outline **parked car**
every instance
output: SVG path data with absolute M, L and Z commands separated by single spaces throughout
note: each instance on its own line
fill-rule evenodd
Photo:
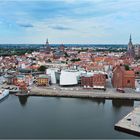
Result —
M 125 93 L 124 89 L 120 88 L 118 88 L 115 90 L 121 93 Z

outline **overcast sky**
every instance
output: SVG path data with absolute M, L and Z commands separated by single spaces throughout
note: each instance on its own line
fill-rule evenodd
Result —
M 49 42 L 53 44 L 56 43 L 82 43 L 86 43 L 93 44 L 91 43 L 101 44 L 108 43 L 112 44 L 116 44 L 128 43 L 130 33 L 132 33 L 132 38 L 134 43 L 140 43 L 140 0 L 41 0 L 12 0 L 0 0 L 0 43 L 41 43 L 41 44 L 45 43 L 46 38 L 49 38 Z

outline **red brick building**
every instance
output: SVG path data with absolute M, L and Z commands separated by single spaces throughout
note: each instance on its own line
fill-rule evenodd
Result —
M 115 67 L 113 71 L 113 73 L 112 84 L 114 88 L 135 88 L 135 72 L 131 70 L 125 70 L 124 66 L 121 66 L 119 65 Z
M 81 86 L 83 86 L 85 88 L 95 88 L 96 87 L 101 88 L 105 88 L 106 82 L 106 76 L 103 74 L 95 74 L 92 76 L 82 76 L 81 79 Z

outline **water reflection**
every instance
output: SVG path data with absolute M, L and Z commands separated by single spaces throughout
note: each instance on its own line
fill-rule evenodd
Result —
M 92 101 L 97 103 L 98 105 L 103 104 L 105 104 L 105 99 L 100 98 L 96 98 L 92 100 Z
M 134 108 L 129 106 L 132 105 L 131 102 L 123 100 L 115 101 L 115 105 L 113 100 L 95 99 L 91 100 L 87 99 L 63 98 L 62 97 L 59 103 L 59 98 L 39 97 L 24 97 L 19 97 L 10 95 L 6 101 L 4 101 L 4 104 L 0 104 L 0 109 L 1 113 L 0 118 L 0 138 L 6 139 L 10 138 L 15 139 L 19 138 L 26 139 L 26 138 L 31 139 L 61 139 L 65 139 L 63 138 L 70 139 L 74 138 L 85 139 L 104 139 L 102 138 L 111 139 L 111 138 L 118 139 L 128 139 L 126 138 L 133 139 L 137 137 L 130 135 L 125 133 L 121 133 L 115 130 L 114 129 L 114 124 L 116 123 L 130 112 Z M 124 107 L 127 105 L 123 102 L 128 102 L 128 103 L 128 107 Z M 135 106 L 140 102 L 134 102 Z M 119 108 L 118 104 L 120 104 L 122 107 Z M 12 118 L 11 116 L 12 113 Z M 8 119 L 8 124 L 7 122 Z M 16 134 L 15 132 L 16 129 Z
M 113 107 L 117 108 L 121 108 L 122 106 L 126 106 L 133 107 L 134 105 L 134 100 L 127 100 L 119 99 L 115 99 L 111 101 L 113 102 L 112 103 Z
M 27 103 L 27 98 L 29 97 L 25 96 L 18 96 L 19 101 L 22 106 L 25 106 Z
M 71 98 L 72 100 L 76 100 L 76 102 L 79 102 L 83 104 L 87 104 L 89 102 L 93 102 L 99 104 L 97 105 L 103 104 L 104 105 L 106 100 L 101 98 L 96 98 L 92 99 L 86 98 L 78 98 L 78 101 L 77 98 Z M 69 99 L 70 99 L 70 98 L 69 97 Z

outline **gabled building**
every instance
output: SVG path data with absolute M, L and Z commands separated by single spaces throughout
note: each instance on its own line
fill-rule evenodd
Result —
M 135 72 L 131 70 L 126 70 L 124 66 L 117 65 L 113 70 L 112 84 L 114 88 L 135 88 Z

